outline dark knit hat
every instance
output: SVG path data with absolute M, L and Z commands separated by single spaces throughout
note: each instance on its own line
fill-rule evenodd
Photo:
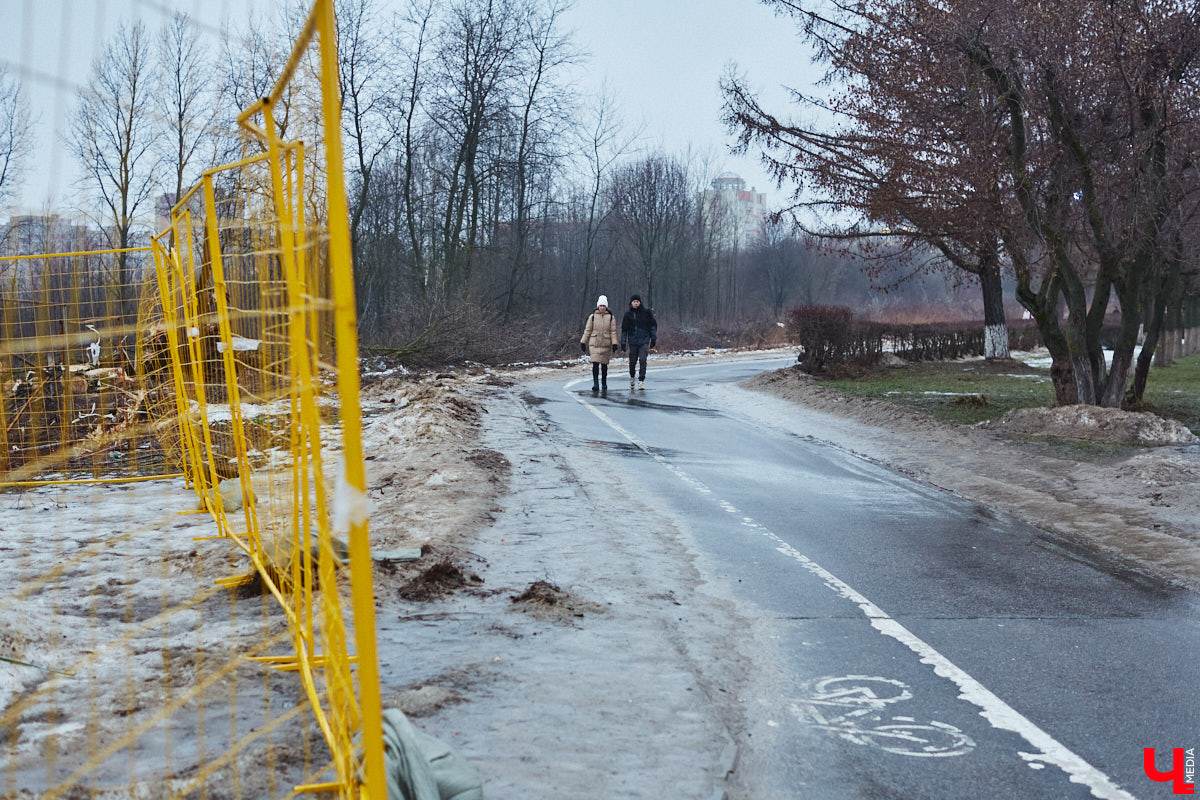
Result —
M 630 299 L 630 303 L 631 303 L 636 300 L 640 302 L 641 298 L 639 294 L 633 294 Z

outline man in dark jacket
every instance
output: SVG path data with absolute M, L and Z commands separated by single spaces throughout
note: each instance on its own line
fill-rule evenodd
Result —
M 643 306 L 639 295 L 633 294 L 630 300 L 630 306 L 623 318 L 621 328 L 621 348 L 624 352 L 628 347 L 629 359 L 630 389 L 635 387 L 635 373 L 637 376 L 636 387 L 643 391 L 646 372 L 648 351 L 656 346 L 657 332 L 657 324 L 653 313 Z

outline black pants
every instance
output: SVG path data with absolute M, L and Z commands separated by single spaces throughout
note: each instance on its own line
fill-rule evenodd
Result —
M 600 377 L 606 386 L 607 380 L 608 364 L 596 362 L 592 362 L 593 384 L 597 384 L 598 377 Z
M 647 360 L 650 346 L 648 342 L 640 345 L 629 345 L 629 372 L 631 379 L 635 376 L 635 372 L 640 364 L 640 370 L 637 374 L 638 380 L 644 380 L 647 367 Z

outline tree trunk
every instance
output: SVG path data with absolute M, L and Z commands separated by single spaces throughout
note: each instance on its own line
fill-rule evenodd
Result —
M 1074 374 L 1069 359 L 1052 357 L 1051 372 L 1051 378 L 1055 393 L 1055 406 L 1075 405 L 1079 403 Z
M 1051 378 L 1055 393 L 1055 406 L 1077 405 L 1079 398 L 1067 343 L 1058 319 L 1057 305 L 1059 293 L 1057 276 L 1052 275 L 1047 277 L 1039 292 L 1034 292 L 1031 287 L 1028 270 L 1018 270 L 1017 300 L 1032 316 L 1037 326 L 1043 342 L 1051 354 Z
M 1136 346 L 1141 315 L 1136 311 L 1145 278 L 1124 285 L 1118 294 L 1122 310 L 1120 332 L 1114 347 L 1112 362 L 1109 366 L 1107 380 L 1101 398 L 1101 405 L 1110 408 L 1119 408 L 1123 406 L 1125 399 L 1130 370 L 1134 361 L 1133 351 Z M 1144 275 L 1145 269 L 1137 271 Z
M 1157 288 L 1146 304 L 1150 309 L 1150 319 L 1145 329 L 1142 348 L 1137 359 L 1132 386 L 1125 399 L 1124 405 L 1129 406 L 1141 403 L 1143 399 L 1149 372 L 1155 356 L 1165 317 L 1167 298 L 1171 295 L 1170 286 L 1177 282 L 1178 272 L 1174 271 L 1166 280 L 1159 280 Z
M 1004 309 L 1003 292 L 999 261 L 996 251 L 993 247 L 985 253 L 985 258 L 981 260 L 979 274 L 983 299 L 985 331 L 985 359 L 1010 359 L 1009 341 Z

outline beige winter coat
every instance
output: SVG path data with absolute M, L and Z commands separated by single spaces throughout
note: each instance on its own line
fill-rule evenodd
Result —
M 603 313 L 595 311 L 588 318 L 580 344 L 587 344 L 591 362 L 608 364 L 612 356 L 612 346 L 620 342 L 618 328 L 614 315 L 607 310 Z

